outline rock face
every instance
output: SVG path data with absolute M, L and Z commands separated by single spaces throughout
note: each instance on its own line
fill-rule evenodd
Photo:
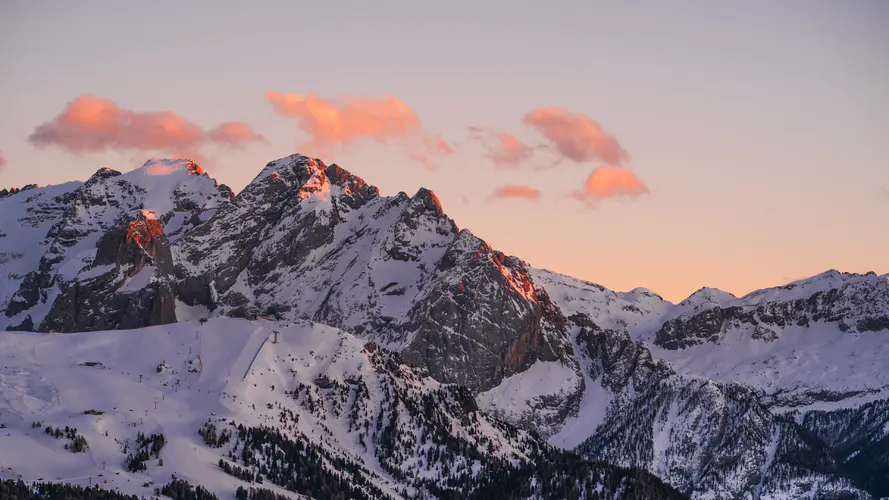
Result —
M 506 376 L 523 370 L 536 360 L 567 359 L 571 347 L 564 333 L 564 320 L 543 291 L 535 288 L 523 262 L 495 251 L 468 231 L 459 231 L 432 192 L 422 188 L 413 196 L 380 197 L 377 189 L 335 165 L 326 166 L 319 160 L 296 155 L 270 163 L 230 205 L 174 245 L 180 298 L 189 305 L 203 305 L 217 313 L 236 316 L 277 315 L 284 318 L 307 319 L 342 328 L 404 352 L 405 360 L 428 369 L 439 381 L 460 383 L 478 391 L 493 387 Z
M 889 383 L 889 276 L 843 274 L 835 271 L 740 297 L 706 287 L 676 305 L 641 287 L 622 294 L 582 280 L 535 268 L 516 257 L 506 256 L 451 220 L 431 190 L 385 197 L 376 188 L 338 166 L 297 154 L 269 163 L 237 197 L 189 161 L 154 160 L 127 174 L 102 168 L 86 182 L 9 191 L 0 198 L 0 328 L 65 332 L 139 327 L 177 321 L 176 310 L 201 311 L 208 316 L 259 317 L 282 321 L 310 321 L 336 327 L 377 349 L 385 349 L 439 382 L 464 386 L 480 409 L 592 459 L 646 469 L 694 498 L 858 498 L 889 494 L 889 479 L 879 475 L 889 459 L 884 419 Z M 313 384 L 326 390 L 326 378 Z
M 19 192 L 2 200 L 2 256 L 0 267 L 10 278 L 3 284 L 3 315 L 0 319 L 6 328 L 64 332 L 137 327 L 175 321 L 173 266 L 169 243 L 183 236 L 231 200 L 231 191 L 225 186 L 220 186 L 190 160 L 151 160 L 142 167 L 126 174 L 107 168 L 100 169 L 84 183 L 71 183 Z
M 134 328 L 176 322 L 172 257 L 170 247 L 160 222 L 150 212 L 138 219 L 127 222 L 104 233 L 98 241 L 96 254 L 92 264 L 79 274 L 77 280 L 60 285 L 61 291 L 40 327 L 40 331 L 56 331 L 60 332 L 104 330 L 120 328 Z
M 448 248 L 419 299 L 400 328 L 409 334 L 411 339 L 404 348 L 405 360 L 427 367 L 435 379 L 465 385 L 474 389 L 485 390 L 497 385 L 503 378 L 524 371 L 536 361 L 570 360 L 571 347 L 565 334 L 565 320 L 542 289 L 536 289 L 526 271 L 524 262 L 496 251 L 464 229 Z
M 730 383 L 720 384 L 709 380 L 679 375 L 663 361 L 655 362 L 642 342 L 631 340 L 628 335 L 590 325 L 588 318 L 575 318 L 590 326 L 581 327 L 576 341 L 582 346 L 581 354 L 589 359 L 590 377 L 615 395 L 606 417 L 594 434 L 576 449 L 586 457 L 626 466 L 643 468 L 662 478 L 683 493 L 695 498 L 768 498 L 786 493 L 795 498 L 815 492 L 817 498 L 866 498 L 823 444 L 812 440 L 808 431 L 790 419 L 773 414 L 763 402 L 759 392 L 742 384 Z
M 777 340 L 782 330 L 792 326 L 807 327 L 814 323 L 834 323 L 840 331 L 853 333 L 889 330 L 889 280 L 872 273 L 861 275 L 829 271 L 821 275 L 777 288 L 757 291 L 739 299 L 714 301 L 699 305 L 691 312 L 665 322 L 655 335 L 655 344 L 668 349 L 676 349 L 702 343 L 719 341 L 730 330 L 748 330 L 752 338 L 767 341 Z

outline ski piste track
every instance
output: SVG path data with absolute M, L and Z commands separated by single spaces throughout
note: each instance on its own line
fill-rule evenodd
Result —
M 241 379 L 241 381 L 247 380 L 247 376 L 250 372 L 250 368 L 253 368 L 253 362 L 256 361 L 256 356 L 259 356 L 259 352 L 265 344 L 265 343 L 269 341 L 269 337 L 265 337 L 267 338 L 262 339 L 262 342 L 259 347 L 253 355 L 253 359 L 250 360 L 250 364 L 248 365 L 246 370 L 244 370 L 244 375 Z

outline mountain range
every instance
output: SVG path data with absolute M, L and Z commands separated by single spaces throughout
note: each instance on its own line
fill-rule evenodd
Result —
M 0 191 L 0 330 L 0 421 L 10 435 L 0 438 L 0 478 L 58 479 L 79 484 L 113 463 L 116 492 L 150 495 L 143 485 L 170 481 L 172 472 L 227 498 L 259 481 L 276 494 L 332 498 L 690 498 L 700 499 L 889 498 L 889 275 L 830 272 L 741 296 L 705 287 L 676 305 L 641 287 L 625 293 L 543 269 L 499 252 L 447 216 L 435 194 L 425 189 L 389 197 L 341 167 L 297 154 L 268 163 L 237 196 L 189 160 L 152 160 L 127 174 L 103 167 L 86 181 Z M 74 423 L 90 446 L 85 456 L 69 453 L 40 429 Z M 167 436 L 144 471 L 128 467 L 148 435 Z

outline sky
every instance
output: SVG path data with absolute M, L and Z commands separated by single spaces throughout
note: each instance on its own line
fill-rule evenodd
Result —
M 889 2 L 807 0 L 724 2 L 697 1 L 561 2 L 504 1 L 250 2 L 192 0 L 188 2 L 26 1 L 0 0 L 0 187 L 84 180 L 102 166 L 128 171 L 151 157 L 190 156 L 219 181 L 240 191 L 269 161 L 298 152 L 336 163 L 380 188 L 384 196 L 430 188 L 459 226 L 535 266 L 576 276 L 621 291 L 645 286 L 676 302 L 705 285 L 741 294 L 827 271 L 889 273 L 889 29 Z

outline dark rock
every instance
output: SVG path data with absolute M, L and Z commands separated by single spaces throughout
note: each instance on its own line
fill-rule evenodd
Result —
M 879 316 L 877 317 L 867 317 L 857 322 L 856 327 L 858 331 L 863 332 L 873 331 L 874 332 L 882 330 L 889 330 L 889 316 Z
M 33 331 L 34 327 L 33 321 L 30 315 L 27 315 L 23 321 L 18 325 L 14 325 L 16 326 L 11 325 L 6 328 L 7 331 Z
M 313 383 L 317 386 L 322 389 L 329 389 L 334 387 L 335 385 L 334 381 L 325 376 L 321 376 L 313 380 Z
M 127 222 L 119 227 L 108 231 L 99 240 L 93 265 L 87 271 L 109 267 L 106 272 L 84 279 L 65 284 L 61 294 L 56 298 L 46 318 L 40 326 L 41 331 L 54 330 L 60 332 L 137 328 L 147 326 L 175 322 L 175 295 L 171 286 L 173 269 L 170 248 L 159 221 L 145 218 Z M 129 280 L 144 270 L 152 273 L 151 281 L 145 287 L 129 291 L 120 289 Z
M 414 338 L 405 348 L 403 354 L 407 361 L 426 368 L 437 381 L 466 385 L 477 392 L 496 386 L 503 378 L 525 370 L 535 361 L 567 360 L 570 347 L 565 331 L 565 320 L 543 291 L 535 288 L 522 262 L 495 251 L 468 231 L 462 231 L 446 252 L 424 296 L 411 311 L 408 321 L 401 327 Z

